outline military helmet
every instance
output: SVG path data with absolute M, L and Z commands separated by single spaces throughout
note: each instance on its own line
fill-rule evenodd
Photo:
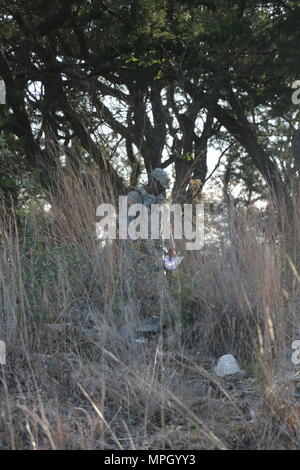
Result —
M 169 189 L 170 180 L 168 175 L 167 174 L 163 169 L 159 168 L 156 168 L 152 171 L 151 176 L 151 177 L 158 181 L 164 189 Z

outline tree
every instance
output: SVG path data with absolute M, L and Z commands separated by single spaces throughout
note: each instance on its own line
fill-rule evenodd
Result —
M 207 146 L 226 133 L 238 142 L 242 155 L 246 152 L 252 164 L 262 176 L 277 199 L 290 203 L 290 190 L 278 159 L 269 153 L 274 150 L 266 133 L 264 123 L 268 120 L 284 121 L 288 113 L 291 118 L 290 84 L 297 71 L 299 30 L 295 27 L 300 11 L 296 1 L 198 1 L 170 0 L 166 1 L 78 0 L 57 1 L 47 4 L 41 0 L 18 0 L 13 3 L 1 0 L 1 37 L 0 74 L 5 81 L 7 90 L 7 105 L 1 108 L 1 129 L 8 136 L 16 136 L 23 167 L 28 171 L 39 169 L 42 185 L 47 186 L 53 184 L 56 166 L 62 153 L 75 164 L 92 163 L 97 166 L 100 175 L 105 175 L 111 180 L 116 193 L 124 189 L 121 175 L 103 149 L 109 140 L 121 152 L 126 151 L 127 161 L 131 168 L 130 182 L 136 185 L 142 165 L 149 172 L 156 166 L 167 167 L 174 163 L 175 177 L 174 198 L 183 201 L 199 196 L 207 176 Z M 110 138 L 105 140 L 105 133 L 110 132 Z M 74 154 L 74 141 L 77 149 Z

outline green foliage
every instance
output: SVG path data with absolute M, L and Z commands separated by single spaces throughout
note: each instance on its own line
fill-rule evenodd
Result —
M 192 161 L 193 159 L 193 157 L 191 153 L 188 152 L 183 155 L 183 159 L 186 161 Z
M 0 188 L 9 196 L 18 197 L 17 186 L 23 186 L 24 180 L 38 182 L 45 186 L 51 183 L 51 170 L 57 161 L 62 147 L 65 154 L 71 151 L 72 158 L 84 161 L 88 152 L 89 159 L 101 168 L 102 156 L 109 165 L 111 157 L 121 173 L 126 162 L 134 172 L 142 160 L 148 171 L 153 164 L 160 165 L 164 149 L 171 145 L 171 153 L 191 163 L 197 156 L 199 139 L 203 146 L 218 136 L 219 125 L 201 126 L 200 120 L 211 122 L 210 113 L 225 129 L 225 142 L 230 136 L 237 139 L 241 156 L 246 152 L 250 157 L 240 162 L 240 174 L 248 165 L 256 168 L 267 181 L 271 168 L 278 181 L 282 177 L 281 166 L 277 158 L 272 164 L 271 155 L 265 154 L 266 166 L 259 164 L 264 149 L 275 149 L 266 132 L 265 120 L 288 117 L 297 122 L 297 117 L 291 116 L 290 83 L 297 77 L 299 64 L 299 7 L 294 1 L 210 1 L 204 2 L 131 0 L 89 1 L 69 0 L 65 2 L 54 1 L 47 5 L 42 1 L 22 0 L 8 7 L 7 2 L 1 0 L 0 33 L 3 55 L 0 65 L 0 75 L 4 77 L 7 87 L 7 104 L 0 109 L 0 126 L 12 154 L 17 153 L 17 164 L 11 174 L 0 174 Z M 234 125 L 224 125 L 224 116 L 217 112 L 216 102 Z M 103 124 L 112 131 L 108 138 L 102 130 Z M 103 155 L 104 142 L 109 142 L 108 155 Z M 118 144 L 126 141 L 126 149 Z M 129 152 L 128 158 L 124 159 L 124 151 Z M 255 154 L 258 144 L 262 151 Z M 152 111 L 153 123 L 148 118 Z
M 42 236 L 43 225 L 40 225 L 39 229 L 27 224 L 22 233 L 21 246 L 21 265 L 23 282 L 27 297 L 28 305 L 31 314 L 39 317 L 48 315 L 56 317 L 64 306 L 81 296 L 85 296 L 90 277 L 92 261 L 83 248 L 75 247 L 64 244 L 57 245 L 49 244 Z M 64 298 L 58 297 L 57 292 L 58 286 L 64 286 Z
M 0 197 L 4 198 L 5 201 L 11 199 L 9 198 L 15 199 L 18 192 L 19 186 L 18 182 L 16 178 L 16 168 L 14 159 L 11 153 L 8 145 L 3 135 L 0 134 Z

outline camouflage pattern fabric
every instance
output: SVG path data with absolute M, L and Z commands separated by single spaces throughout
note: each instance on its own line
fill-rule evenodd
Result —
M 126 257 L 127 261 L 126 272 L 126 282 L 129 294 L 131 291 L 138 305 L 139 312 L 142 317 L 161 314 L 163 302 L 163 293 L 167 283 L 163 263 L 164 248 L 167 250 L 174 247 L 174 240 L 154 240 L 150 239 L 146 240 L 132 240 L 128 239 L 126 243 Z M 148 208 L 149 233 L 151 233 L 150 228 L 150 213 L 152 204 L 164 204 L 166 201 L 162 195 L 157 196 L 147 193 L 143 187 L 138 190 L 131 191 L 127 196 L 128 204 L 129 208 L 132 204 L 139 203 L 143 204 Z M 128 217 L 128 225 L 134 218 Z
M 162 295 L 166 284 L 165 272 L 163 265 L 163 252 L 161 244 L 154 244 L 155 240 L 140 240 L 136 241 L 128 241 L 126 248 L 126 286 L 128 290 L 128 294 L 133 297 L 135 305 L 138 309 L 140 316 L 145 317 L 153 315 L 159 315 L 161 310 Z
M 147 192 L 142 186 L 136 190 L 130 191 L 127 196 L 128 206 L 129 207 L 134 204 L 141 203 L 147 208 L 148 212 L 148 234 L 151 235 L 151 220 L 150 216 L 151 212 L 151 205 L 156 204 L 161 205 L 166 203 L 166 198 L 162 195 L 156 196 Z M 163 255 L 163 248 L 169 250 L 170 248 L 175 249 L 174 240 L 172 238 L 168 239 L 160 240 L 161 251 Z M 153 240 L 149 239 L 144 241 L 149 245 L 149 250 L 153 249 L 153 241 L 157 242 L 159 240 Z M 134 217 L 129 216 L 127 222 L 128 224 L 134 220 Z M 155 246 L 158 247 L 157 243 Z

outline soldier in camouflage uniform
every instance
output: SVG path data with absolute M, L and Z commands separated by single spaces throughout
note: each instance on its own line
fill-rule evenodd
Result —
M 163 307 L 163 293 L 166 282 L 163 261 L 164 248 L 168 253 L 169 257 L 175 257 L 175 249 L 173 238 L 165 240 L 161 238 L 157 240 L 149 238 L 144 240 L 127 240 L 127 271 L 126 275 L 129 291 L 132 289 L 139 305 L 140 315 L 144 317 L 160 314 Z M 127 201 L 128 207 L 134 204 L 142 204 L 146 206 L 148 211 L 148 231 L 149 237 L 151 236 L 151 205 L 156 204 L 160 205 L 166 203 L 165 192 L 169 187 L 169 178 L 165 171 L 157 167 L 151 174 L 148 184 L 143 187 L 130 191 L 127 196 Z M 135 218 L 133 217 L 128 217 L 128 224 Z

